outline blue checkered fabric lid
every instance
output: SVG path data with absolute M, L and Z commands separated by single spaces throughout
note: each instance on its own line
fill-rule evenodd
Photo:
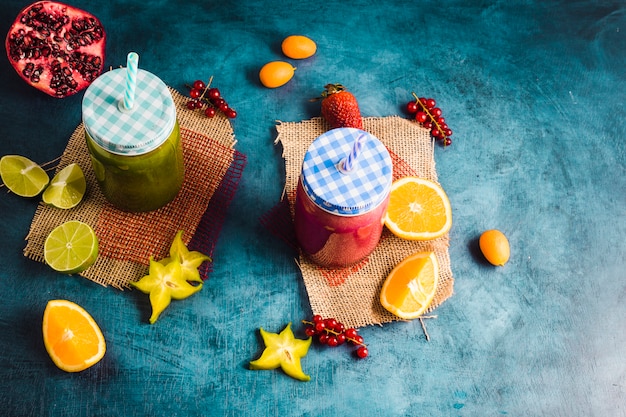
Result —
M 374 136 L 361 130 L 353 128 L 336 128 L 328 131 L 317 138 L 311 145 L 305 154 L 301 176 L 303 187 L 308 196 L 318 206 L 324 210 L 334 214 L 352 216 L 366 213 L 379 205 L 388 195 L 392 181 L 392 163 L 391 158 L 385 146 Z M 344 172 L 340 167 L 342 160 L 352 151 L 354 142 L 361 135 L 365 135 L 361 150 L 356 158 L 352 171 Z
M 106 72 L 95 80 L 86 90 L 82 103 L 82 115 L 85 128 L 90 137 L 99 145 L 112 153 L 123 155 L 137 155 L 146 153 L 160 146 L 168 137 L 171 133 L 176 121 L 176 111 L 172 96 L 164 83 L 157 77 L 149 72 L 139 69 L 137 75 L 137 81 L 133 108 L 129 111 L 120 110 L 118 105 L 124 96 L 126 79 L 126 71 L 124 67 Z

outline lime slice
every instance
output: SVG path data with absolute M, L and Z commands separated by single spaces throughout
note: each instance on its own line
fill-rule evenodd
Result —
M 3 182 L 11 191 L 20 196 L 25 197 L 33 197 L 38 195 L 46 187 L 49 182 L 49 178 L 46 172 L 38 165 L 27 158 L 17 155 L 5 155 L 0 160 L 0 176 Z
M 44 192 L 42 198 L 45 204 L 49 204 L 62 209 L 68 209 L 74 207 L 79 204 L 85 194 L 86 186 L 86 181 L 83 173 L 79 165 L 75 164 L 70 164 L 56 174 Z
M 46 239 L 44 245 L 44 257 L 47 264 L 56 271 L 70 274 L 82 272 L 92 265 L 95 261 L 98 255 L 98 240 L 93 230 L 88 224 L 74 220 L 62 224 L 53 230 Z

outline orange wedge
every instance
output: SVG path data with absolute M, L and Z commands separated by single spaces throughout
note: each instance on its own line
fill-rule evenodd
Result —
M 411 240 L 431 240 L 442 236 L 450 230 L 452 223 L 452 215 L 450 202 L 444 190 L 436 182 L 416 177 L 404 177 L 394 182 L 391 187 L 389 204 L 385 218 L 385 224 L 390 231 L 400 238 Z
M 422 315 L 430 306 L 436 292 L 438 280 L 438 261 L 433 252 L 420 252 L 409 256 L 399 263 L 391 272 L 385 281 L 381 290 L 380 301 L 383 307 L 398 317 L 405 319 L 415 319 Z
M 103 335 L 99 327 L 90 314 L 77 304 L 66 300 L 49 300 L 43 315 L 43 337 L 46 350 L 57 367 L 68 372 L 76 372 L 84 370 L 97 363 L 105 355 L 106 347 Z

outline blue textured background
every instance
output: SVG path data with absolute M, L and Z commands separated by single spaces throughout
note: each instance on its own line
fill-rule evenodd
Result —
M 119 67 L 130 49 L 141 54 L 141 66 L 183 92 L 185 83 L 215 75 L 214 83 L 240 114 L 233 124 L 239 150 L 248 156 L 248 164 L 215 253 L 214 273 L 201 292 L 186 301 L 174 302 L 154 326 L 145 323 L 150 309 L 144 294 L 101 287 L 82 278 L 60 275 L 21 256 L 25 238 L 37 201 L 0 193 L 0 402 L 3 416 L 257 416 L 262 415 L 345 416 L 626 416 L 626 197 L 625 154 L 626 6 L 624 1 L 521 0 L 517 1 L 248 1 L 76 1 L 72 3 L 96 14 L 108 29 L 107 66 Z M 259 327 L 275 332 L 310 315 L 307 295 L 290 249 L 265 231 L 257 219 L 279 201 L 285 176 L 279 150 L 274 145 L 276 120 L 297 121 L 319 115 L 319 104 L 308 102 L 329 82 L 342 82 L 357 96 L 364 116 L 400 115 L 412 92 L 436 98 L 454 132 L 452 147 L 435 149 L 439 179 L 452 201 L 454 218 L 450 249 L 456 294 L 435 311 L 439 318 L 427 321 L 431 342 L 426 342 L 418 321 L 361 329 L 372 355 L 364 361 L 356 361 L 345 348 L 312 348 L 302 363 L 313 380 L 303 384 L 279 372 L 251 372 L 246 365 L 260 353 Z M 61 101 L 47 97 L 20 81 L 6 59 L 0 59 L 0 154 L 21 154 L 41 163 L 58 157 L 79 120 L 82 94 Z M 40 326 L 44 305 L 51 298 L 68 298 L 86 307 L 101 325 L 109 348 L 103 362 L 79 374 L 67 374 L 55 368 L 43 348 Z M 306 34 L 318 43 L 317 55 L 299 63 L 293 81 L 273 91 L 259 86 L 257 74 L 264 62 L 281 59 L 280 42 L 289 34 Z M 503 230 L 511 241 L 512 259 L 503 269 L 488 266 L 477 251 L 476 237 L 488 227 Z M 26 1 L 4 0 L 0 12 L 0 32 L 5 33 Z

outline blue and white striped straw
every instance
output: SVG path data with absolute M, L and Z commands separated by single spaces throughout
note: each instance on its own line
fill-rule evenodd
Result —
M 365 134 L 361 133 L 355 140 L 352 148 L 350 153 L 344 158 L 340 164 L 340 168 L 342 172 L 347 172 L 351 171 L 354 167 L 354 163 L 362 149 L 363 143 L 366 138 Z
M 126 80 L 125 87 L 125 91 L 123 101 L 123 106 L 124 110 L 130 110 L 134 107 L 135 93 L 137 78 L 139 55 L 135 52 L 130 52 L 127 56 Z

